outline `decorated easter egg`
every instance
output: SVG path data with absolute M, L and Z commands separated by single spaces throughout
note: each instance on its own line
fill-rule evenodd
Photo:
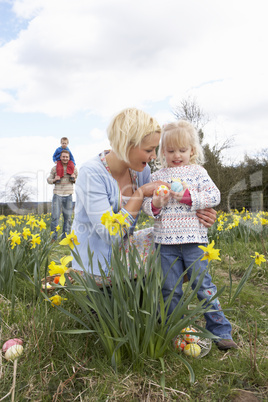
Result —
M 23 350 L 23 346 L 18 344 L 14 344 L 13 346 L 9 347 L 5 353 L 5 358 L 8 360 L 14 360 L 20 356 L 22 354 Z
M 175 192 L 181 192 L 183 189 L 183 185 L 179 182 L 173 182 L 171 185 L 171 190 Z
M 12 338 L 14 339 L 10 339 L 4 343 L 2 349 L 3 353 L 7 353 L 6 352 L 11 346 L 16 345 L 22 345 L 23 343 L 23 341 L 21 339 L 17 338 Z
M 56 276 L 55 277 L 53 281 L 55 284 L 58 284 L 60 279 L 60 276 L 58 275 Z
M 181 331 L 184 332 L 191 332 L 183 335 L 184 340 L 188 343 L 197 343 L 199 341 L 199 337 L 193 334 L 196 332 L 198 332 L 193 328 L 188 327 Z
M 160 193 L 164 195 L 168 194 L 169 190 L 167 186 L 163 185 L 161 185 L 157 188 L 156 193 L 156 195 L 160 195 Z
M 195 344 L 187 344 L 183 350 L 184 353 L 188 356 L 198 357 L 200 355 L 201 351 L 201 347 L 197 344 L 193 343 Z
M 183 351 L 185 347 L 187 344 L 188 343 L 184 340 L 180 338 L 182 337 L 177 337 L 174 342 L 175 349 L 182 351 Z

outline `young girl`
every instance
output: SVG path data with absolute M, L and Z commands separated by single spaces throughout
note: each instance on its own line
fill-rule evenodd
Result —
M 143 203 L 143 209 L 147 214 L 155 217 L 154 232 L 154 239 L 157 247 L 161 244 L 160 249 L 161 263 L 164 276 L 168 274 L 162 290 L 164 301 L 168 298 L 183 271 L 205 253 L 197 246 L 206 245 L 208 240 L 206 227 L 200 223 L 196 215 L 196 210 L 204 208 L 214 207 L 220 203 L 220 192 L 209 176 L 207 172 L 201 165 L 204 161 L 203 151 L 199 141 L 198 133 L 189 122 L 182 120 L 164 126 L 162 132 L 159 153 L 161 163 L 163 168 L 152 174 L 151 181 L 161 180 L 168 183 L 181 181 L 183 187 L 179 193 L 171 190 L 166 192 L 160 191 L 160 195 L 155 191 L 152 198 L 146 198 Z M 238 348 L 231 336 L 231 324 L 226 318 L 222 310 L 218 298 L 209 303 L 214 311 L 205 313 L 206 328 L 221 339 L 216 343 L 219 349 Z M 217 291 L 210 275 L 206 273 L 202 284 L 197 294 L 199 300 L 207 299 L 207 304 Z M 191 288 L 194 289 L 202 272 L 207 269 L 207 260 L 200 260 L 195 264 L 187 271 L 187 276 L 191 278 L 194 265 L 196 271 L 201 269 Z M 182 280 L 175 290 L 168 312 L 170 315 L 183 295 Z M 175 260 L 175 264 L 170 268 Z

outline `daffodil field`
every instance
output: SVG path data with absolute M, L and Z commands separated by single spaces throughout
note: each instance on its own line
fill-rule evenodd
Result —
M 183 357 L 174 348 L 172 339 L 191 323 L 207 338 L 214 337 L 204 329 L 203 315 L 204 309 L 196 297 L 197 289 L 191 290 L 191 281 L 185 284 L 185 296 L 183 302 L 168 320 L 165 314 L 165 307 L 161 295 L 161 270 L 155 253 L 149 256 L 147 262 L 143 261 L 134 248 L 131 255 L 132 265 L 130 279 L 128 275 L 124 250 L 121 255 L 116 249 L 113 255 L 111 276 L 108 288 L 98 286 L 90 274 L 80 274 L 72 270 L 72 261 L 79 258 L 76 247 L 78 243 L 75 233 L 70 233 L 64 240 L 53 242 L 50 231 L 51 215 L 0 216 L 0 347 L 11 338 L 23 339 L 23 351 L 19 358 L 7 361 L 2 353 L 0 363 L 0 400 L 10 400 L 10 395 L 15 393 L 17 401 L 31 400 L 38 401 L 80 401 L 193 400 L 230 400 L 243 391 L 264 400 L 267 396 L 267 367 L 268 344 L 267 327 L 268 277 L 267 273 L 268 213 L 263 211 L 254 213 L 244 210 L 218 213 L 216 222 L 209 230 L 210 245 L 201 248 L 209 262 L 209 270 L 217 287 L 222 306 L 233 327 L 233 337 L 240 348 L 222 353 L 213 345 L 209 354 L 203 358 Z M 127 225 L 122 216 L 105 214 L 102 218 L 102 223 L 113 236 Z M 142 214 L 138 222 L 137 230 L 152 226 L 152 221 Z M 14 381 L 15 361 L 16 372 Z

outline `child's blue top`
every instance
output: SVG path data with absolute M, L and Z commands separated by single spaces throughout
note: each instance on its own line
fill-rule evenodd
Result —
M 69 151 L 70 155 L 70 159 L 74 164 L 74 165 L 76 164 L 73 156 L 69 148 L 68 147 L 64 148 L 60 146 L 61 147 L 58 147 L 55 151 L 53 155 L 53 162 L 59 161 L 60 160 L 60 156 L 62 151 L 65 150 Z

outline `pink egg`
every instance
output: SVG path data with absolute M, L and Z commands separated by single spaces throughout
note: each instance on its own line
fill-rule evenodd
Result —
M 11 346 L 16 345 L 22 345 L 23 343 L 24 342 L 20 339 L 18 338 L 14 338 L 12 339 L 11 339 L 5 342 L 2 348 L 3 353 L 5 353 Z

